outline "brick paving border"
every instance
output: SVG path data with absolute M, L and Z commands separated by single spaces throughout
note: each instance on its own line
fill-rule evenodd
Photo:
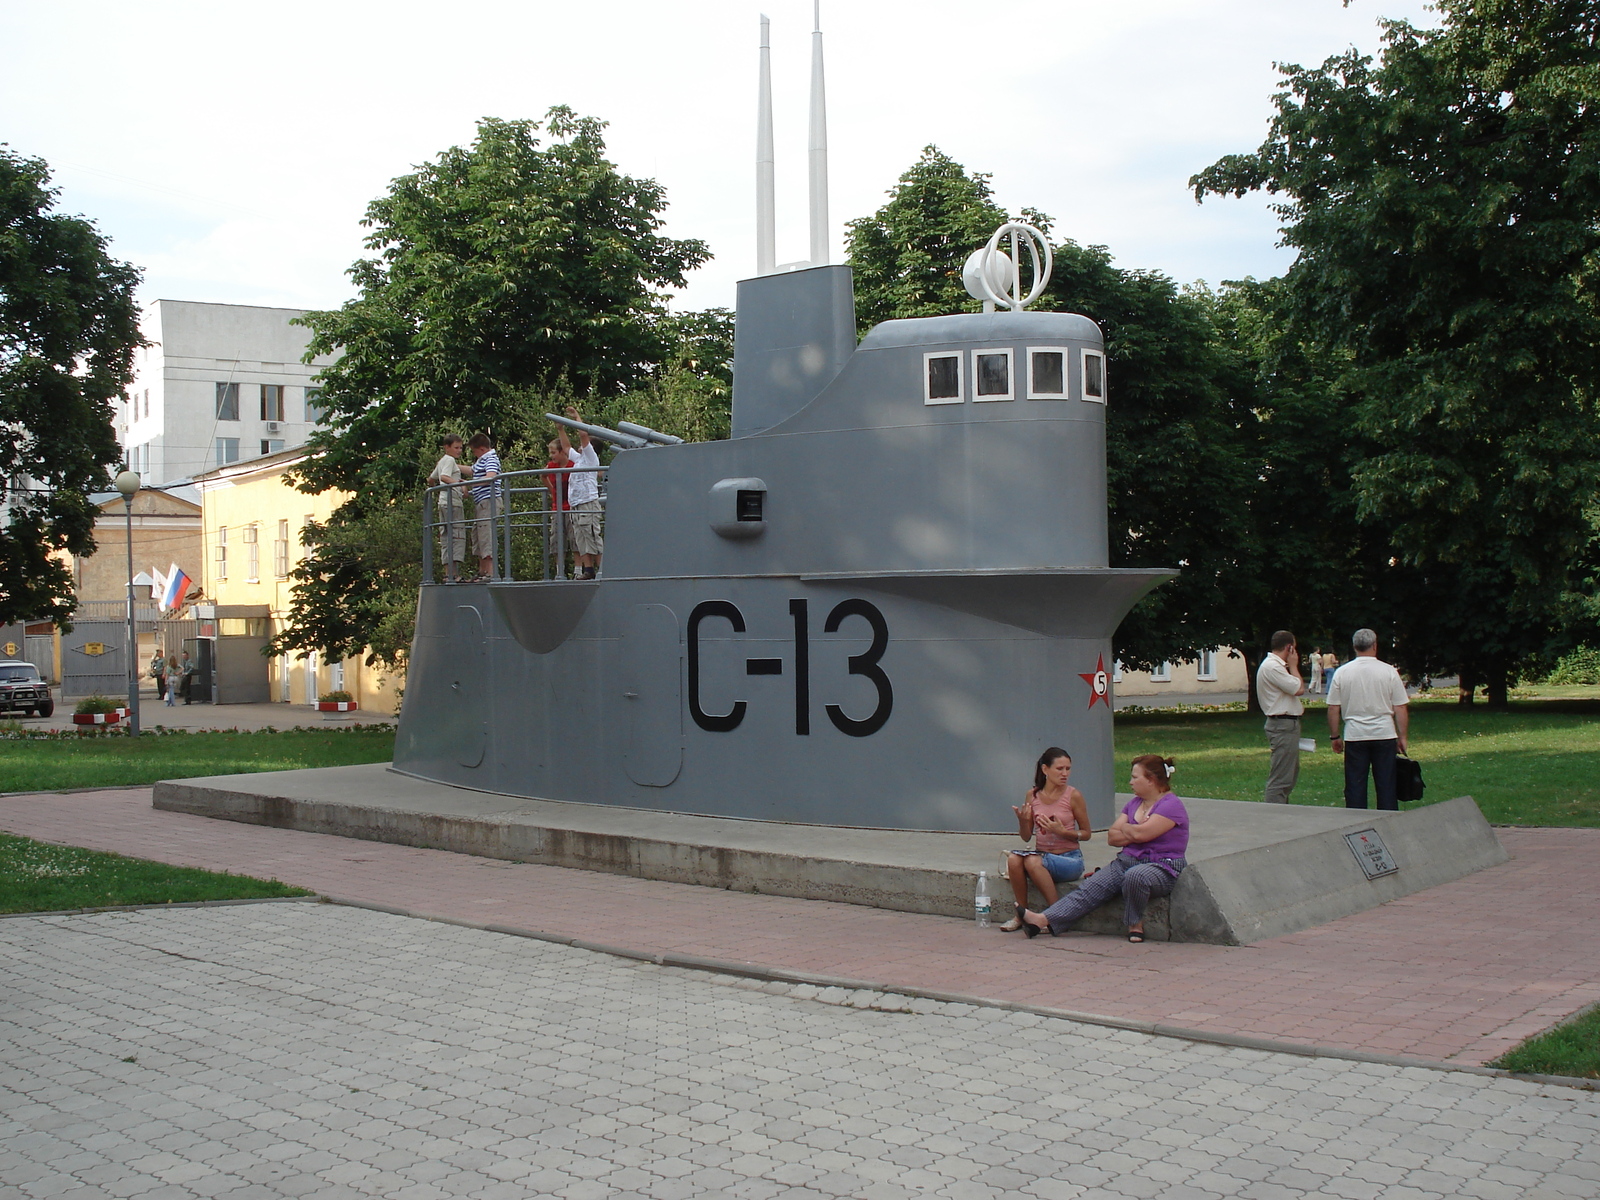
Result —
M 1600 914 L 1600 872 L 1593 872 L 1600 830 L 1500 830 L 1512 862 L 1311 930 L 1245 947 L 1127 942 L 1084 934 L 1032 942 L 945 918 L 673 884 L 220 821 L 151 809 L 148 788 L 0 798 L 0 828 L 28 836 L 190 866 L 274 877 L 344 901 L 653 959 L 660 955 L 727 973 L 774 972 L 774 978 L 872 980 L 877 988 L 963 997 L 1143 1030 L 1181 1031 L 1180 1036 L 1369 1056 L 1477 1066 L 1600 1000 L 1600 940 L 1591 935 Z

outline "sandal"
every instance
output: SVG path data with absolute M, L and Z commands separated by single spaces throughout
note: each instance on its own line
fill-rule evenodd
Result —
M 1130 930 L 1127 939 L 1130 943 L 1141 944 L 1145 942 L 1145 935 L 1143 931 Z

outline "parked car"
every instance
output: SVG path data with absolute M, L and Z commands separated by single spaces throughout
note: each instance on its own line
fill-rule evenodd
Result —
M 11 712 L 25 712 L 48 718 L 54 711 L 54 702 L 49 685 L 43 680 L 36 666 L 26 661 L 0 660 L 0 714 Z

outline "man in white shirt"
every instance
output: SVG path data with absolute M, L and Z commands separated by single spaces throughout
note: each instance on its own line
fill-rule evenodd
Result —
M 1266 802 L 1287 804 L 1298 779 L 1301 727 L 1303 704 L 1300 698 L 1306 688 L 1299 674 L 1299 659 L 1295 636 L 1291 631 L 1281 630 L 1273 634 L 1270 653 L 1263 659 L 1256 676 L 1257 696 L 1266 717 L 1265 730 L 1271 750 L 1271 759 L 1264 797 Z
M 1408 695 L 1395 667 L 1377 658 L 1377 635 L 1370 629 L 1359 629 L 1351 638 L 1355 657 L 1337 669 L 1328 693 L 1328 717 L 1334 751 L 1345 756 L 1345 799 L 1347 808 L 1367 809 L 1367 777 L 1370 769 L 1377 795 L 1377 808 L 1397 812 L 1396 757 L 1406 751 L 1409 720 Z
M 565 426 L 558 426 L 558 442 L 571 467 L 590 470 L 574 470 L 568 477 L 567 497 L 570 508 L 566 517 L 568 543 L 574 555 L 578 579 L 595 579 L 598 573 L 603 547 L 598 455 L 587 432 L 578 430 L 579 449 L 571 446 Z M 565 411 L 567 418 L 576 421 L 582 420 L 575 406 L 568 406 Z

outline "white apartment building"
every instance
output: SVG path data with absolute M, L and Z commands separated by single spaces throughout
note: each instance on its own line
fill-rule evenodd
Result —
M 128 466 L 154 485 L 190 478 L 200 473 L 304 444 L 320 417 L 314 376 L 334 359 L 320 358 L 310 365 L 301 362 L 311 331 L 290 323 L 302 310 L 158 299 L 145 308 L 140 328 L 151 344 L 137 352 L 136 378 L 118 416 L 118 434 Z

